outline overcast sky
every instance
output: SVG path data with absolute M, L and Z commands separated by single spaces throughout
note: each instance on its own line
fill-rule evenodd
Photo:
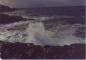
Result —
M 58 6 L 77 6 L 84 5 L 85 4 L 85 0 L 0 0 L 0 3 L 3 4 L 13 7 L 23 7 L 21 8 L 26 7 L 45 7 Z

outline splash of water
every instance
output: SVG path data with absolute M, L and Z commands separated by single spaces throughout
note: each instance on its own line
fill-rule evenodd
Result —
M 47 31 L 45 28 L 43 23 L 41 22 L 31 22 L 26 30 L 26 31 L 28 35 L 27 39 L 26 37 L 26 42 L 29 43 L 33 43 L 39 45 L 37 44 L 42 45 L 65 45 L 65 44 L 69 45 L 73 43 L 81 43 L 85 40 L 82 41 L 82 38 L 79 38 L 73 35 L 75 32 L 77 28 L 72 27 L 72 25 L 68 25 L 64 26 L 66 25 L 57 26 L 57 28 L 55 26 L 56 29 L 55 30 L 60 30 L 59 32 L 55 32 Z M 51 37 L 54 36 L 57 36 L 53 38 L 54 37 Z M 58 29 L 57 29 L 58 27 L 60 28 Z M 50 34 L 50 33 L 51 33 L 52 34 Z M 51 35 L 53 35 L 51 36 L 50 35 Z
M 74 34 L 77 28 L 75 25 L 68 25 L 70 24 L 63 25 L 61 24 L 51 28 L 50 29 L 49 31 L 45 29 L 45 27 L 43 23 L 41 22 L 22 22 L 24 23 L 21 22 L 19 23 L 13 24 L 13 23 L 9 25 L 7 25 L 1 26 L 4 28 L 0 28 L 0 40 L 3 41 L 14 42 L 12 43 L 16 42 L 29 43 L 33 43 L 37 45 L 69 45 L 73 43 L 83 43 L 84 41 L 84 39 L 80 38 L 75 36 Z M 23 32 L 19 27 L 20 30 L 13 30 L 9 31 L 6 29 L 13 27 L 15 29 L 15 26 L 20 26 L 22 29 L 22 25 L 24 25 L 24 27 L 26 27 L 26 28 Z M 28 23 L 28 27 L 25 26 L 27 25 Z M 23 36 L 26 35 L 28 36 Z M 25 25 L 23 24 L 27 24 Z M 5 30 L 7 31 L 4 31 Z
M 26 31 L 28 35 L 27 39 L 26 37 L 26 42 L 31 43 L 37 44 L 40 45 L 48 45 L 46 44 L 50 45 L 54 43 L 53 42 L 47 34 L 46 30 L 45 29 L 44 24 L 41 22 L 31 22 L 26 30 Z

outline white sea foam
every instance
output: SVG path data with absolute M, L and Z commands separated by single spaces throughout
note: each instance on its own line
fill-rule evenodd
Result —
M 1 26 L 4 28 L 0 28 L 0 40 L 2 41 L 17 42 L 28 43 L 32 43 L 42 45 L 63 45 L 67 44 L 68 45 L 74 43 L 84 43 L 84 39 L 79 37 L 76 37 L 74 34 L 77 28 L 80 27 L 81 27 L 81 25 L 79 26 L 66 24 L 66 25 L 59 24 L 56 26 L 49 29 L 51 30 L 46 30 L 44 24 L 41 22 L 35 22 L 37 21 L 33 22 L 26 21 L 24 22 L 18 22 L 6 25 Z M 13 30 L 9 31 L 6 29 L 12 28 L 12 27 L 16 29 L 17 28 L 13 26 L 19 26 L 19 24 L 21 28 L 22 26 L 22 25 L 26 24 L 28 25 L 25 30 L 21 31 L 22 30 Z M 27 36 L 24 36 L 25 35 Z

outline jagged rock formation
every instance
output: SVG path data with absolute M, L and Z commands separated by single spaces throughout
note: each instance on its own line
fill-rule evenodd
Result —
M 0 13 L 3 12 L 10 12 L 15 11 L 15 8 L 11 8 L 7 6 L 3 5 L 0 4 Z
M 86 45 L 84 44 L 72 44 L 68 46 L 69 45 L 59 46 L 45 46 L 35 45 L 31 43 L 26 44 L 22 43 L 12 43 L 4 42 L 0 42 L 0 48 L 1 58 L 4 59 L 85 59 L 85 51 Z
M 20 16 L 11 16 L 4 14 L 0 14 L 0 24 L 6 24 L 16 22 L 20 21 L 24 21 L 25 19 Z

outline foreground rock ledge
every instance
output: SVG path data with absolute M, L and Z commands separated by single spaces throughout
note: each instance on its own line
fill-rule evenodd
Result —
M 0 41 L 0 51 L 1 55 L 0 55 L 2 59 L 85 59 L 85 49 L 86 45 L 84 44 L 71 44 L 69 47 L 68 45 L 62 46 L 47 46 L 49 45 L 45 46 L 35 45 L 31 43 L 26 44 L 22 43 L 17 43 L 19 42 L 15 43 L 3 42 Z

